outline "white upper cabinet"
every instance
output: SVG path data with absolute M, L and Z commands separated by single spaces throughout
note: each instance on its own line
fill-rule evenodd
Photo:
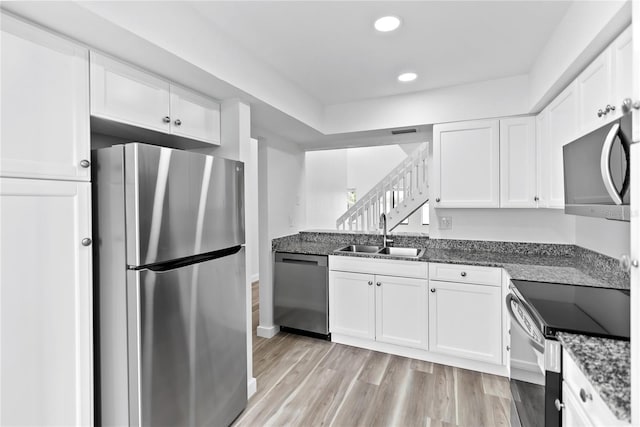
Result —
M 500 207 L 511 208 L 535 208 L 538 202 L 537 189 L 536 148 L 536 123 L 534 117 L 518 117 L 500 120 Z
M 578 117 L 580 130 L 586 132 L 596 129 L 606 122 L 612 107 L 615 108 L 612 94 L 612 67 L 611 52 L 608 48 L 594 60 L 577 78 L 578 102 L 579 109 Z
M 577 85 L 575 80 L 571 85 L 564 90 L 558 97 L 553 100 L 545 110 L 546 118 L 546 140 L 540 149 L 544 150 L 541 155 L 543 162 L 542 174 L 547 176 L 546 186 L 542 188 L 547 208 L 564 208 L 563 148 L 564 145 L 576 137 L 578 132 L 578 106 Z
M 170 100 L 169 83 L 150 74 L 128 65 L 91 51 L 91 115 L 154 130 L 169 133 L 171 120 L 169 106 Z
M 170 112 L 171 110 L 171 133 L 174 134 L 215 144 L 220 144 L 220 108 L 219 104 L 208 98 L 199 95 L 195 93 L 171 84 L 170 90 L 171 94 Z
M 0 175 L 7 177 L 23 177 L 49 179 L 82 180 L 88 181 L 90 177 L 89 86 L 88 61 L 88 50 L 64 39 L 2 13 L 1 18 L 1 114 L 0 118 L 1 126 L 2 155 L 0 162 Z
M 91 238 L 91 219 L 90 183 L 56 180 L 0 178 L 1 225 L 0 276 L 2 295 L 0 306 L 0 346 L 1 374 L 0 425 L 65 426 L 88 426 L 93 424 L 93 350 L 91 243 L 82 239 Z
M 220 105 L 211 99 L 170 83 L 147 72 L 91 51 L 91 115 L 102 118 L 130 125 L 213 144 L 220 145 Z
M 622 114 L 621 103 L 626 98 L 633 98 L 632 93 L 632 77 L 633 67 L 632 63 L 633 55 L 632 28 L 628 27 L 621 35 L 616 38 L 611 47 L 613 66 L 613 94 L 612 101 L 617 108 L 612 114 L 613 118 L 619 118 Z
M 585 134 L 608 122 L 620 117 L 622 100 L 630 96 L 632 88 L 632 45 L 631 26 L 624 31 L 579 75 L 577 79 L 579 98 L 579 134 Z
M 433 163 L 433 189 L 430 195 L 436 208 L 496 208 L 500 206 L 500 180 L 499 176 L 500 172 L 499 124 L 497 120 L 480 120 L 474 121 L 435 125 L 433 129 L 434 148 Z

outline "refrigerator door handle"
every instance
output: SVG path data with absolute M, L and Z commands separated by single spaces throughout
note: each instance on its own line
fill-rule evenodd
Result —
M 232 247 L 197 255 L 187 257 L 179 259 L 161 263 L 144 266 L 137 268 L 131 268 L 129 269 L 142 270 L 150 270 L 154 272 L 163 272 L 173 270 L 194 264 L 208 261 L 220 258 L 238 253 L 242 247 L 240 244 Z

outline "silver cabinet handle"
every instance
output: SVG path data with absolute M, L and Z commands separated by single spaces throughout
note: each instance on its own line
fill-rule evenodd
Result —
M 620 123 L 615 123 L 610 129 L 605 139 L 601 154 L 601 161 L 600 168 L 605 187 L 609 195 L 617 206 L 622 204 L 622 199 L 614 184 L 609 161 L 614 141 L 619 131 L 620 127 Z
M 599 109 L 597 112 L 597 116 L 600 117 L 601 117 L 606 114 L 602 109 Z
M 89 238 L 84 238 L 83 240 L 82 238 L 81 244 L 84 246 L 90 246 L 92 244 L 92 240 Z
M 633 259 L 631 262 L 631 266 L 635 268 L 638 268 L 640 264 L 640 262 L 637 260 L 639 259 Z
M 610 112 L 615 111 L 616 107 L 609 104 L 607 104 L 607 106 L 605 108 L 605 114 L 608 114 Z
M 80 166 L 83 168 L 89 168 L 91 166 L 91 162 L 88 160 L 84 159 L 80 161 Z
M 180 126 L 182 123 L 180 119 L 176 119 L 174 122 L 174 123 L 176 126 Z
M 585 402 L 593 400 L 591 393 L 585 392 L 587 391 L 582 388 L 581 387 L 579 394 L 582 401 Z
M 555 399 L 554 404 L 556 408 L 559 412 L 563 409 L 565 405 L 562 403 L 561 403 L 559 399 Z
M 383 284 L 381 282 L 377 282 L 376 285 L 377 286 L 379 287 Z
M 164 118 L 163 116 L 163 122 L 166 123 L 170 123 L 171 120 L 169 116 L 165 116 Z
M 539 197 L 537 196 L 535 196 L 534 199 L 534 201 L 538 202 L 539 201 Z
M 438 196 L 435 200 L 436 202 L 440 202 L 440 198 Z
M 627 114 L 633 109 L 640 109 L 640 102 L 637 102 L 639 101 L 634 102 L 629 98 L 625 98 L 623 101 L 622 106 L 621 106 L 623 114 Z
M 466 277 L 467 273 L 463 271 L 462 273 L 461 271 L 461 276 L 464 277 Z
M 508 344 L 506 347 L 507 352 L 508 351 L 510 351 L 510 347 Z
M 371 286 L 373 285 L 373 281 L 368 281 L 368 285 Z
M 435 288 L 431 288 L 430 291 L 430 292 L 435 293 L 436 291 L 436 289 Z

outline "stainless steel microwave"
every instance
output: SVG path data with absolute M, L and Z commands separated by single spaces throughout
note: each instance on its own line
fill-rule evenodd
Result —
M 564 181 L 565 213 L 584 216 L 598 217 L 616 220 L 630 221 L 629 191 L 630 169 L 631 115 L 628 114 L 617 120 L 609 123 L 563 146 Z

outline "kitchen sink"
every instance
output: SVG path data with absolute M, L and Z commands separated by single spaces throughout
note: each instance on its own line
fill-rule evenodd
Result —
M 350 245 L 334 251 L 336 252 L 361 253 L 382 255 L 414 258 L 418 258 L 422 256 L 424 252 L 424 249 L 409 248 L 403 247 L 384 247 L 365 245 Z
M 383 255 L 396 256 L 409 257 L 413 257 L 418 258 L 424 253 L 424 249 L 411 248 L 399 247 L 385 247 L 380 250 L 377 254 Z
M 336 252 L 340 252 L 363 253 L 370 253 L 374 254 L 381 250 L 382 248 L 378 246 L 360 245 L 350 245 L 343 248 L 337 250 Z

